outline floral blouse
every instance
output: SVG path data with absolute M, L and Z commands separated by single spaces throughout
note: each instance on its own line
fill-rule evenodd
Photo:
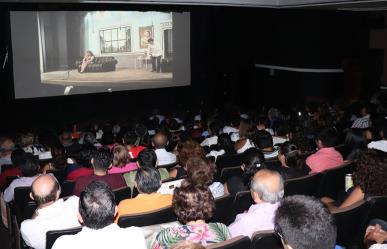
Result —
M 175 227 L 167 228 L 160 231 L 157 235 L 155 240 L 152 244 L 151 249 L 167 249 L 172 247 L 180 241 L 185 240 L 189 240 L 195 243 L 200 243 L 205 246 L 209 244 L 221 242 L 231 238 L 231 236 L 227 226 L 221 223 L 207 223 L 209 224 L 191 225 L 183 225 Z

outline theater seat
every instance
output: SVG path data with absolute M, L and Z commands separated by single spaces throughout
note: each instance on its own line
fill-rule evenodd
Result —
M 152 225 L 176 221 L 177 219 L 174 213 L 173 212 L 172 207 L 168 207 L 164 208 L 153 211 L 121 216 L 118 220 L 118 225 L 123 228 L 133 226 L 139 226 L 139 227 Z
M 235 195 L 233 205 L 234 217 L 238 214 L 248 210 L 253 203 L 254 205 L 254 202 L 252 198 L 251 193 L 250 191 L 242 191 L 240 192 L 239 192 Z
M 227 182 L 228 179 L 233 176 L 238 175 L 242 175 L 243 172 L 240 166 L 237 166 L 233 167 L 227 167 L 222 169 L 221 171 L 220 178 L 220 182 L 223 183 Z
M 62 182 L 61 187 L 61 197 L 67 197 L 72 195 L 73 191 L 73 190 L 75 183 L 74 181 L 68 181 L 66 180 Z
M 132 196 L 132 191 L 130 187 L 124 187 L 122 188 L 121 188 L 113 190 L 115 197 L 116 204 L 118 205 L 120 202 L 121 201 L 125 199 L 130 199 Z
M 252 236 L 252 244 L 251 249 L 274 249 L 283 248 L 283 246 L 280 237 L 272 230 L 266 230 L 264 231 L 259 231 L 255 232 Z
M 46 249 L 51 249 L 56 240 L 60 237 L 64 235 L 72 235 L 76 234 L 81 231 L 82 227 L 77 227 L 73 228 L 61 230 L 47 231 L 46 236 Z
M 36 204 L 35 203 L 30 197 L 31 187 L 16 187 L 14 191 L 14 199 L 13 206 L 12 210 L 13 210 L 16 217 L 18 223 L 20 224 L 23 220 L 31 218 L 36 208 Z
M 370 208 L 371 204 L 369 201 L 360 201 L 346 208 L 332 212 L 337 225 L 337 244 L 346 248 L 351 248 L 360 242 L 355 240 L 360 233 L 363 221 L 365 220 L 368 212 Z
M 285 192 L 285 196 L 294 195 L 298 195 L 315 196 L 320 185 L 320 184 L 322 177 L 322 173 L 318 173 L 316 174 L 310 175 L 292 179 L 285 181 L 284 192 Z
M 251 247 L 251 241 L 249 237 L 245 236 L 237 236 L 237 237 L 218 243 L 212 244 L 208 246 L 206 246 L 206 248 L 211 249 L 250 249 Z
M 234 197 L 230 195 L 226 195 L 219 198 L 215 199 L 215 207 L 216 205 L 215 213 L 211 220 L 211 222 L 218 222 L 223 223 L 227 225 L 231 224 L 234 221 L 235 217 L 231 207 L 232 207 L 233 203 Z
M 168 170 L 173 168 L 174 167 L 178 165 L 178 163 L 177 162 L 173 162 L 175 163 L 160 165 L 156 167 L 160 168 L 164 168 Z

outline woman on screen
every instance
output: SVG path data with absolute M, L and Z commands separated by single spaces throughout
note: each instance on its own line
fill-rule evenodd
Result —
M 79 72 L 82 73 L 84 72 L 88 65 L 92 63 L 95 57 L 93 53 L 92 52 L 88 50 L 88 52 L 87 50 L 83 59 L 82 58 L 82 63 L 80 64 L 80 68 Z

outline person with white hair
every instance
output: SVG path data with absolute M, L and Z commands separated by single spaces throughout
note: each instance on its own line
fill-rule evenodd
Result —
M 237 215 L 235 221 L 228 227 L 233 238 L 241 235 L 251 237 L 255 231 L 270 230 L 274 230 L 274 225 L 273 220 L 275 213 L 284 194 L 284 182 L 281 176 L 278 172 L 265 169 L 263 169 L 256 172 L 251 182 L 251 195 L 255 203 L 250 207 L 248 211 Z
M 7 164 L 12 164 L 11 157 L 12 152 L 15 148 L 15 145 L 13 141 L 9 138 L 5 138 L 1 140 L 0 145 L 0 168 L 1 170 L 1 166 Z

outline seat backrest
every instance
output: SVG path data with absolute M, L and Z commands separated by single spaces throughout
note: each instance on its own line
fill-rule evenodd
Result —
M 222 223 L 228 225 L 232 223 L 234 221 L 235 217 L 233 212 L 231 208 L 233 204 L 234 197 L 230 195 L 225 195 L 221 197 L 216 199 L 215 200 L 215 207 L 216 207 L 214 216 L 212 217 L 211 222 L 217 222 Z
M 74 181 L 68 181 L 66 180 L 61 183 L 61 197 L 65 197 L 70 196 L 72 195 L 75 183 Z
M 236 166 L 234 167 L 227 167 L 222 169 L 221 171 L 220 178 L 220 182 L 224 183 L 231 177 L 237 175 L 242 175 L 243 173 L 243 172 L 240 166 Z
M 252 198 L 251 193 L 250 191 L 241 191 L 236 194 L 234 198 L 233 207 L 234 217 L 238 214 L 242 213 L 250 208 L 250 206 L 254 204 L 254 202 Z
M 241 163 L 242 158 L 241 154 L 235 154 L 231 155 L 222 155 L 217 157 L 216 162 L 216 167 L 219 173 L 222 169 L 227 167 L 231 167 L 240 166 L 242 162 Z
M 346 208 L 335 211 L 332 212 L 337 225 L 337 244 L 346 248 L 353 246 L 356 242 L 356 236 L 360 233 L 361 227 L 361 223 L 363 223 L 370 208 L 371 204 L 369 201 L 360 201 Z
M 129 199 L 132 198 L 132 191 L 130 187 L 124 187 L 122 188 L 121 188 L 113 190 L 113 191 L 115 195 L 115 199 L 117 206 L 120 202 L 121 201 L 125 199 Z
M 159 165 L 158 168 L 161 168 L 170 169 L 178 165 L 178 164 L 179 163 L 175 162 L 170 164 Z
M 56 240 L 60 237 L 64 235 L 72 235 L 76 234 L 81 231 L 82 227 L 77 227 L 73 228 L 61 230 L 47 231 L 46 234 L 46 249 L 51 249 Z
M 26 206 L 28 202 L 33 201 L 30 197 L 31 187 L 29 186 L 27 187 L 16 187 L 14 191 L 14 205 L 22 208 Z
M 251 249 L 272 249 L 283 248 L 283 246 L 280 237 L 272 230 L 268 230 L 266 231 L 261 231 L 255 232 L 252 236 L 252 244 Z
M 335 200 L 337 200 L 339 195 L 345 191 L 345 178 L 346 174 L 350 174 L 354 171 L 355 165 L 352 161 L 351 163 L 346 164 L 333 169 L 328 170 L 324 172 L 317 194 L 318 197 L 322 197 L 326 196 L 331 198 Z
M 215 243 L 210 245 L 205 248 L 209 249 L 250 249 L 251 245 L 251 241 L 249 237 L 245 236 L 238 236 L 236 237 L 219 243 Z
M 31 187 L 16 187 L 14 191 L 14 208 L 13 210 L 15 214 L 17 222 L 20 224 L 23 220 L 28 219 L 30 219 L 34 213 L 36 208 L 36 204 L 30 197 Z
M 285 181 L 284 192 L 285 192 L 285 196 L 294 195 L 299 194 L 297 195 L 302 195 L 313 196 L 316 194 L 322 178 L 322 173 L 318 173 L 316 174 L 310 175 L 292 179 Z
M 120 216 L 118 220 L 118 225 L 123 228 L 133 226 L 146 226 L 164 223 L 169 222 L 176 221 L 177 219 L 173 211 L 171 206 L 164 208 L 153 211 L 141 213 Z

